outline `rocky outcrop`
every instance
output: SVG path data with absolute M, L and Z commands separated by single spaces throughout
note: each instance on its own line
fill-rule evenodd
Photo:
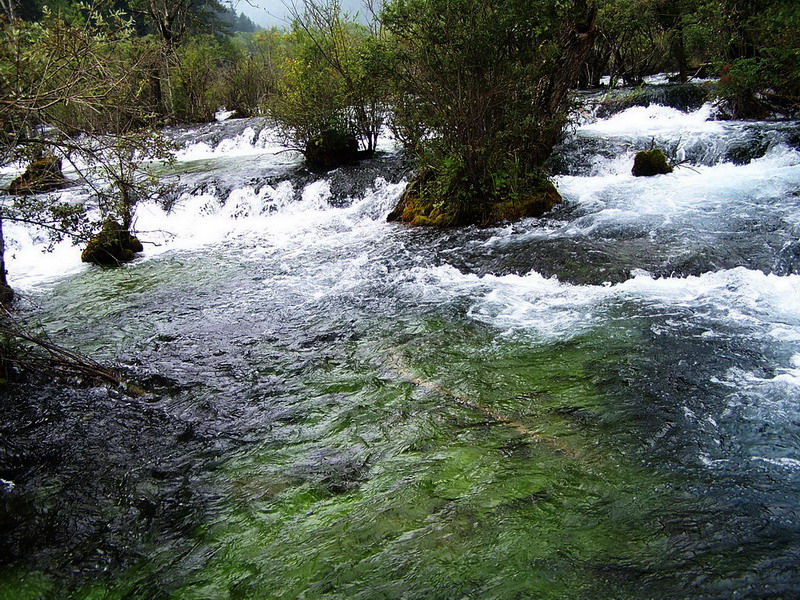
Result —
M 672 173 L 674 168 L 668 162 L 665 155 L 661 150 L 655 148 L 650 150 L 641 151 L 636 154 L 632 171 L 633 176 L 651 176 Z
M 525 218 L 539 217 L 553 209 L 555 205 L 562 202 L 562 198 L 555 187 L 551 182 L 545 181 L 540 188 L 517 199 L 500 202 L 493 205 L 490 215 L 490 224 L 518 220 Z
M 563 200 L 552 183 L 546 180 L 538 188 L 517 198 L 496 202 L 470 210 L 455 211 L 443 205 L 433 203 L 424 199 L 420 191 L 425 182 L 421 180 L 414 180 L 407 188 L 394 210 L 390 212 L 387 218 L 388 222 L 401 222 L 413 226 L 443 227 L 473 225 L 488 226 L 503 222 L 541 216 Z
M 50 192 L 63 187 L 67 181 L 62 172 L 62 159 L 52 156 L 45 156 L 31 162 L 23 174 L 12 181 L 8 189 L 9 194 L 16 195 L 30 195 Z
M 119 223 L 112 219 L 108 219 L 103 225 L 99 233 L 89 241 L 81 256 L 83 262 L 106 266 L 111 266 L 132 260 L 137 252 L 141 252 L 143 248 L 141 242 Z

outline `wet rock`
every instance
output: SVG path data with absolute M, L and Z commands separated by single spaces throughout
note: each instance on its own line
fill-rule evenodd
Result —
M 489 226 L 499 223 L 541 216 L 563 200 L 551 181 L 545 180 L 541 181 L 536 188 L 515 199 L 495 202 L 467 211 L 455 212 L 459 207 L 435 203 L 420 193 L 428 181 L 427 176 L 423 175 L 410 183 L 396 206 L 387 217 L 388 222 L 400 222 L 415 226 L 444 227 L 472 225 Z
M 764 139 L 760 136 L 753 139 L 745 140 L 740 143 L 731 146 L 724 155 L 724 159 L 736 165 L 744 165 L 764 156 L 769 148 L 770 143 L 768 139 Z
M 542 184 L 541 188 L 516 200 L 497 203 L 493 207 L 491 218 L 492 224 L 506 221 L 516 221 L 524 218 L 539 217 L 553 209 L 555 205 L 562 202 L 562 198 L 552 183 L 547 181 Z
M 307 164 L 312 168 L 331 169 L 354 161 L 359 158 L 358 143 L 354 135 L 333 130 L 327 130 L 309 139 L 304 152 Z
M 52 156 L 45 156 L 30 163 L 24 173 L 12 181 L 7 191 L 13 195 L 30 195 L 50 192 L 63 187 L 67 180 L 62 174 L 62 159 Z
M 127 262 L 133 259 L 135 254 L 144 250 L 141 242 L 119 223 L 111 218 L 104 223 L 100 232 L 90 240 L 80 257 L 83 262 L 106 266 L 118 265 L 123 262 Z
M 663 152 L 656 148 L 638 152 L 635 157 L 632 172 L 633 175 L 638 177 L 643 176 L 652 176 L 662 174 L 673 173 L 673 168 L 668 162 Z
M 782 276 L 796 274 L 800 274 L 800 241 L 791 241 L 784 245 L 778 254 L 773 269 L 773 273 Z

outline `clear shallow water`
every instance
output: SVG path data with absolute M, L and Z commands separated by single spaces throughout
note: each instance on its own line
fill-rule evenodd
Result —
M 788 125 L 762 124 L 774 139 L 762 155 L 735 165 L 724 149 L 761 126 L 706 121 L 703 110 L 682 117 L 653 106 L 580 127 L 565 145 L 572 163 L 556 181 L 566 203 L 546 219 L 490 229 L 412 230 L 383 222 L 403 188 L 398 158 L 321 177 L 303 173 L 290 153 L 271 155 L 268 134 L 250 134 L 243 123 L 224 123 L 197 135 L 212 142 L 186 150 L 176 165 L 184 192 L 172 213 L 141 206 L 137 222 L 152 242 L 141 260 L 119 270 L 86 269 L 64 254 L 63 264 L 31 259 L 24 273 L 11 263 L 12 281 L 27 292 L 30 311 L 57 340 L 135 372 L 154 396 L 134 400 L 107 390 L 25 390 L 4 400 L 4 479 L 15 484 L 1 495 L 7 541 L 2 576 L 7 598 L 788 598 L 800 590 L 797 493 L 800 480 L 800 278 L 797 259 L 800 159 Z M 654 134 L 695 140 L 702 153 L 686 150 L 692 168 L 644 181 L 629 176 L 633 147 L 648 147 Z M 36 248 L 20 242 L 19 258 Z

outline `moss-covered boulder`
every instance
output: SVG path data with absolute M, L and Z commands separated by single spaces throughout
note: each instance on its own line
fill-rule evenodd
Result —
M 423 172 L 410 182 L 403 193 L 398 203 L 386 218 L 388 222 L 400 222 L 415 226 L 429 226 L 442 227 L 459 225 L 456 215 L 442 206 L 427 199 L 424 193 L 424 188 L 431 178 L 429 172 Z
M 89 241 L 81 256 L 83 262 L 106 266 L 116 265 L 132 260 L 137 252 L 141 252 L 143 248 L 141 242 L 119 223 L 112 219 L 108 219 L 103 225 L 99 233 Z
M 13 195 L 30 195 L 50 192 L 63 187 L 67 180 L 62 174 L 62 159 L 52 156 L 46 156 L 31 162 L 23 174 L 12 181 L 7 191 Z
M 633 176 L 651 176 L 672 173 L 674 169 L 667 160 L 665 155 L 660 149 L 654 148 L 654 149 L 638 152 L 635 157 L 632 172 Z
M 528 194 L 516 199 L 493 203 L 489 221 L 493 223 L 508 221 L 514 221 L 525 218 L 539 217 L 553 209 L 555 205 L 562 202 L 562 197 L 550 181 L 544 181 L 537 189 Z
M 427 179 L 423 177 L 410 183 L 394 210 L 389 213 L 387 220 L 391 222 L 400 222 L 415 226 L 443 227 L 473 225 L 490 226 L 501 222 L 541 216 L 563 200 L 553 184 L 547 180 L 543 180 L 537 188 L 513 199 L 485 203 L 475 202 L 472 206 L 454 205 L 428 200 L 423 190 Z
M 327 130 L 313 137 L 308 141 L 304 152 L 307 165 L 312 168 L 319 169 L 331 169 L 354 161 L 359 158 L 358 141 L 354 135 L 334 130 Z

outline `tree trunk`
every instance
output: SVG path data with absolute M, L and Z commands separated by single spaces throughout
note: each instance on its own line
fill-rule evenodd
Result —
M 585 18 L 578 22 L 573 24 L 565 41 L 561 55 L 557 62 L 559 68 L 551 77 L 547 85 L 542 104 L 548 114 L 554 116 L 563 114 L 568 108 L 570 100 L 570 92 L 574 87 L 589 52 L 593 46 L 597 31 L 595 23 L 597 11 L 597 7 L 593 4 L 585 9 Z M 544 162 L 554 147 L 562 130 L 562 124 L 559 120 L 555 120 L 547 127 L 548 131 L 542 135 L 543 144 L 540 162 Z
M 594 5 L 586 10 L 586 17 L 582 22 L 574 24 L 560 58 L 557 62 L 560 67 L 551 80 L 548 92 L 548 107 L 552 114 L 558 114 L 563 112 L 569 97 L 569 93 L 576 81 L 581 68 L 584 64 L 587 55 L 593 45 L 597 32 L 595 21 L 598 8 Z
M 685 45 L 683 28 L 682 24 L 678 24 L 672 33 L 671 46 L 672 54 L 678 69 L 678 77 L 679 81 L 684 82 L 688 80 L 689 76 L 689 72 L 688 59 Z
M 0 213 L 0 304 L 6 305 L 10 304 L 13 299 L 14 293 L 12 289 L 7 282 L 7 274 L 5 266 L 5 246 L 3 230 L 3 224 L 2 213 Z

